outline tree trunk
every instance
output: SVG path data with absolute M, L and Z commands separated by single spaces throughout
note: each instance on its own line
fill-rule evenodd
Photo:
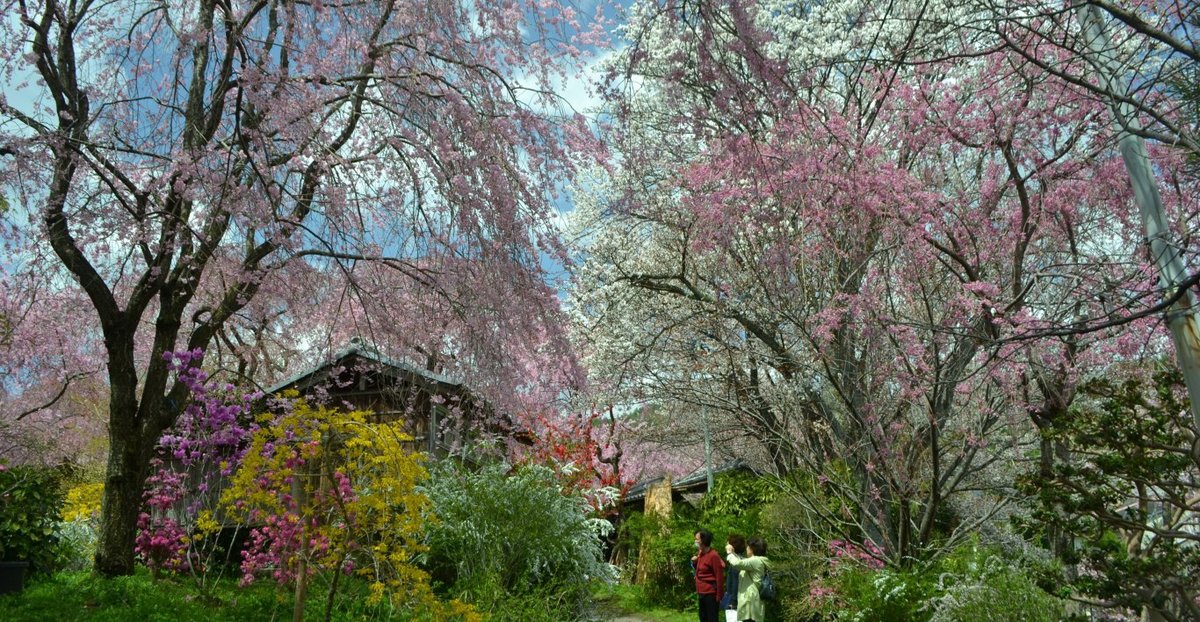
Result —
M 138 516 L 141 510 L 146 477 L 149 473 L 150 460 L 161 429 L 146 421 L 146 407 L 158 408 L 162 401 L 141 399 L 134 355 L 133 330 L 125 330 L 120 319 L 107 322 L 105 344 L 109 354 L 108 371 L 110 390 L 109 413 L 109 449 L 94 571 L 102 576 L 111 577 L 132 575 L 135 568 L 135 544 Z M 147 382 L 154 382 L 152 373 L 147 373 Z
M 149 455 L 143 448 L 142 440 L 136 429 L 117 422 L 132 419 L 131 415 L 116 412 L 119 406 L 115 399 L 111 404 L 109 441 L 110 445 L 102 504 L 102 520 L 100 525 L 94 569 L 98 574 L 108 577 L 132 575 L 135 567 L 134 551 L 138 516 L 141 509 L 145 478 L 149 465 Z
M 1055 477 L 1055 465 L 1068 465 L 1070 460 L 1070 452 L 1065 442 L 1048 437 L 1048 433 L 1054 420 L 1035 416 L 1034 421 L 1042 437 L 1040 441 L 1039 476 L 1044 485 L 1049 485 Z M 1071 535 L 1058 525 L 1051 525 L 1046 535 L 1048 547 L 1055 558 L 1064 562 L 1064 569 L 1067 576 L 1072 580 L 1076 579 L 1078 574 L 1078 566 L 1071 562 L 1074 552 L 1074 543 Z M 1053 508 L 1054 514 L 1062 516 L 1064 511 L 1060 504 L 1056 503 Z
M 894 553 L 897 559 L 905 553 L 898 550 L 898 541 L 894 521 L 890 520 L 889 512 L 883 496 L 887 491 L 885 483 L 868 471 L 865 462 L 858 456 L 854 456 L 853 470 L 859 487 L 858 518 L 864 537 L 886 553 Z

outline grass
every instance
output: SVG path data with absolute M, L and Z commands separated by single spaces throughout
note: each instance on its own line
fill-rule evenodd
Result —
M 635 616 L 647 622 L 694 622 L 697 614 L 695 610 L 680 611 L 651 605 L 647 602 L 641 587 L 634 585 L 617 584 L 599 587 L 593 593 L 598 607 L 613 617 L 621 615 Z
M 134 576 L 104 579 L 87 572 L 63 572 L 27 585 L 23 593 L 0 596 L 0 619 L 9 622 L 41 622 L 47 620 L 78 620 L 96 622 L 229 622 L 253 620 L 290 620 L 292 612 L 291 598 L 265 583 L 240 588 L 232 578 L 218 583 L 210 595 L 201 598 L 192 584 L 167 580 L 153 582 L 143 568 Z M 354 593 L 365 589 L 365 585 L 350 584 L 339 599 L 342 605 L 334 611 L 333 621 L 404 619 L 378 607 L 369 607 Z M 323 620 L 325 592 L 315 584 L 312 596 L 306 601 L 305 620 Z
M 154 582 L 144 568 L 139 568 L 136 575 L 104 580 L 88 572 L 65 572 L 26 583 L 24 592 L 0 597 L 0 622 L 40 622 L 51 620 L 98 622 L 207 622 L 292 621 L 292 596 L 266 581 L 241 588 L 233 578 L 221 580 L 206 596 L 198 596 L 197 587 L 184 580 L 166 579 Z M 625 585 L 595 587 L 593 594 L 599 621 L 628 615 L 644 622 L 695 622 L 696 610 L 678 611 L 648 604 L 640 587 Z M 364 581 L 343 579 L 332 621 L 340 622 L 359 621 L 407 621 L 410 617 L 385 605 L 371 606 L 366 604 L 367 587 Z M 318 578 L 314 583 L 305 607 L 305 620 L 324 620 L 325 587 Z M 523 612 L 520 620 L 548 620 L 545 601 L 541 600 L 536 608 Z M 513 598 L 503 605 L 505 609 L 518 609 L 531 604 Z M 491 612 L 501 620 L 508 620 L 516 611 Z
M 27 582 L 23 593 L 0 596 L 0 622 L 42 622 L 50 620 L 97 622 L 237 622 L 273 621 L 290 622 L 292 615 L 292 593 L 266 580 L 243 587 L 238 585 L 235 578 L 223 578 L 207 593 L 200 595 L 195 585 L 185 579 L 167 577 L 155 582 L 146 569 L 140 567 L 134 576 L 103 579 L 87 571 L 68 571 Z M 342 577 L 331 622 L 409 622 L 415 618 L 427 622 L 430 615 L 395 608 L 386 603 L 367 605 L 368 583 L 358 578 Z M 510 594 L 501 599 L 482 603 L 481 611 L 486 619 L 528 622 L 560 622 L 566 618 L 554 605 L 552 594 Z M 304 620 L 324 620 L 327 583 L 318 575 L 312 582 L 304 613 Z M 690 622 L 692 617 L 673 612 L 659 611 L 641 617 L 648 622 Z M 620 602 L 631 611 L 639 611 L 627 587 L 609 592 L 610 599 L 622 594 Z M 615 608 L 603 605 L 608 613 Z

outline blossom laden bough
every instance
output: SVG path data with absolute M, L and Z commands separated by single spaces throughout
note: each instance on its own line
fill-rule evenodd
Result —
M 246 353 L 287 350 L 276 335 L 281 309 L 303 308 L 313 281 L 342 279 L 347 293 L 365 289 L 352 268 L 363 262 L 383 263 L 405 277 L 404 286 L 445 295 L 458 313 L 502 307 L 491 299 L 539 291 L 536 287 L 458 289 L 440 280 L 445 265 L 519 285 L 539 282 L 541 256 L 563 256 L 552 227 L 555 190 L 574 173 L 569 152 L 589 135 L 581 117 L 559 114 L 550 85 L 582 55 L 570 42 L 573 34 L 595 35 L 565 4 L 529 1 L 503 5 L 484 1 L 395 3 L 321 2 L 88 3 L 5 1 L 0 33 L 1 79 L 24 95 L 0 99 L 0 185 L 13 205 L 0 215 L 13 245 L 39 260 L 28 269 L 53 272 L 59 287 L 83 292 L 92 320 L 79 324 L 99 336 L 108 377 L 109 464 L 96 570 L 109 576 L 133 572 L 133 541 L 144 474 L 159 437 L 178 417 L 188 389 L 171 378 L 164 352 L 225 349 L 243 372 L 255 368 Z M 489 343 L 505 340 L 503 322 L 473 336 Z

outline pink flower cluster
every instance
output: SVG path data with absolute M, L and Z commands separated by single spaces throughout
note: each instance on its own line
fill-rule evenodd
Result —
M 282 506 L 281 511 L 273 513 L 253 509 L 250 513 L 251 521 L 263 523 L 252 529 L 246 547 L 242 552 L 242 586 L 267 573 L 278 583 L 285 584 L 295 580 L 299 572 L 299 560 L 323 558 L 329 554 L 331 546 L 329 531 L 323 530 L 321 516 L 305 512 L 309 507 L 345 507 L 357 498 L 350 479 L 342 470 L 337 469 L 330 475 L 334 486 L 308 491 L 308 500 L 302 504 L 291 494 L 280 491 L 278 499 Z M 295 471 L 307 463 L 306 457 L 310 457 L 318 451 L 318 442 L 312 441 L 296 445 L 267 443 L 263 449 L 263 456 L 269 458 L 278 452 L 287 452 L 283 469 L 294 474 L 282 479 L 290 487 L 296 479 Z M 276 473 L 267 472 L 260 475 L 255 485 L 267 491 L 272 488 Z M 348 558 L 339 563 L 343 572 L 348 574 L 354 570 L 354 562 Z M 310 564 L 305 574 L 311 575 L 320 564 Z M 344 518 L 350 522 L 356 520 L 352 512 Z M 349 550 L 355 550 L 356 544 L 349 542 Z M 288 438 L 295 437 L 289 429 Z
M 161 516 L 153 519 L 150 513 L 144 512 L 138 516 L 138 531 L 135 541 L 135 552 L 151 570 L 166 570 L 174 572 L 184 572 L 193 567 L 188 560 L 189 547 L 187 531 L 171 518 Z
M 836 598 L 838 594 L 836 589 L 825 585 L 818 581 L 813 581 L 810 585 L 809 594 L 808 596 L 810 600 L 824 600 Z
M 882 550 L 871 541 L 866 539 L 862 544 L 836 539 L 828 543 L 831 570 L 835 572 L 843 565 L 850 563 L 860 565 L 872 570 L 878 570 L 884 567 Z
M 299 558 L 302 554 L 309 556 L 320 556 L 328 552 L 330 543 L 328 537 L 318 531 L 315 517 L 310 517 L 306 522 L 295 514 L 290 513 L 282 515 L 268 515 L 264 517 L 265 524 L 252 530 L 246 548 L 243 553 L 241 585 L 248 585 L 262 572 L 269 571 L 272 578 L 282 584 L 291 582 L 296 578 Z M 316 565 L 311 565 L 306 574 L 311 575 Z M 306 531 L 309 535 L 306 544 L 304 539 Z

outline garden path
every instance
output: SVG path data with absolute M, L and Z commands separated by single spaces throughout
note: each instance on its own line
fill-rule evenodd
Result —
M 645 616 L 636 612 L 628 611 L 623 611 L 616 608 L 610 603 L 600 602 L 587 619 L 591 622 L 660 622 L 657 618 Z

